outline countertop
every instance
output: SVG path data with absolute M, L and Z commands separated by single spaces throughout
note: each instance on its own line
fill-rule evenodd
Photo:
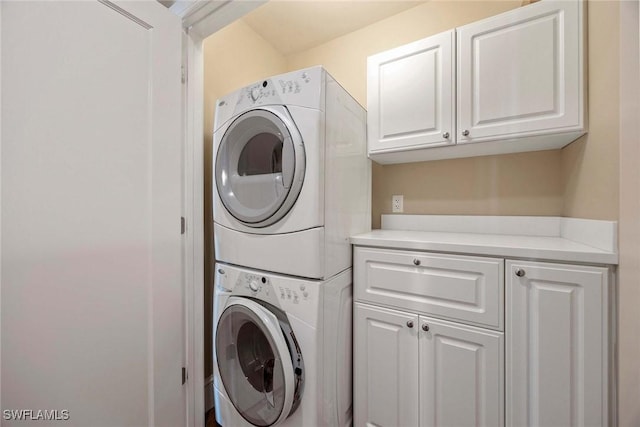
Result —
M 529 235 L 521 234 L 507 234 L 517 227 L 508 227 L 509 221 L 501 217 L 473 217 L 394 215 L 392 221 L 383 219 L 383 229 L 352 236 L 351 244 L 362 246 L 479 255 L 598 264 L 618 265 L 617 240 L 617 226 L 616 222 L 584 220 L 554 217 L 505 217 L 518 223 L 520 230 L 526 230 Z M 551 218 L 558 220 L 558 226 L 545 224 L 542 228 L 538 219 L 549 222 Z M 488 233 L 476 232 L 483 227 L 492 232 Z M 411 217 L 405 222 L 402 217 Z M 397 229 L 409 227 L 414 229 Z M 438 232 L 438 228 L 446 230 Z

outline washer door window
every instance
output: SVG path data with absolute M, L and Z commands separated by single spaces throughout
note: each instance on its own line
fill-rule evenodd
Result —
M 305 160 L 304 147 L 301 136 L 290 115 L 285 107 L 274 106 L 251 110 L 237 117 L 229 126 L 221 139 L 216 158 L 215 169 L 215 178 L 219 197 L 229 213 L 247 226 L 256 227 L 264 227 L 272 224 L 283 218 L 292 207 L 301 191 L 305 168 Z
M 221 378 L 228 397 L 238 412 L 250 423 L 256 426 L 270 426 L 278 423 L 290 415 L 297 406 L 296 375 L 288 346 L 276 316 L 260 304 L 245 298 L 230 298 L 229 303 L 221 315 L 216 330 L 216 358 Z

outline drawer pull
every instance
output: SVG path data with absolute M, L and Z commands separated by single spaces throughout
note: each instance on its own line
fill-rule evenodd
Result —
M 413 261 L 414 265 L 419 266 L 421 263 L 422 262 L 418 259 L 414 259 Z
M 423 324 L 422 326 L 422 330 L 426 332 L 430 331 L 428 330 L 430 329 L 428 324 Z
M 516 275 L 516 276 L 520 277 L 524 277 L 526 273 L 525 272 L 523 269 L 517 269 L 515 273 Z
M 406 322 L 406 324 L 409 328 L 413 328 L 414 324 L 414 322 L 410 320 Z

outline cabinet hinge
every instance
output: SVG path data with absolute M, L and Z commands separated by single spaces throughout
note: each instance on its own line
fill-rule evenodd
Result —
M 186 230 L 186 221 L 184 217 L 181 217 L 181 234 L 185 234 Z
M 182 384 L 183 386 L 186 382 L 188 378 L 187 370 L 186 367 L 182 367 Z

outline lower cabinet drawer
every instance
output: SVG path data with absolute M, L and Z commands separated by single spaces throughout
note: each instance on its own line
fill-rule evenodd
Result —
M 422 252 L 356 247 L 354 254 L 354 296 L 357 301 L 368 302 L 394 307 L 495 329 L 503 330 L 504 318 L 504 260 L 495 258 L 448 255 L 438 255 Z

